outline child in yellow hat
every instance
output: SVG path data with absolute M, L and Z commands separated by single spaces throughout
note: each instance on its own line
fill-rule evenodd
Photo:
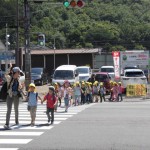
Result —
M 105 103 L 105 98 L 106 88 L 105 88 L 103 83 L 101 81 L 99 91 L 100 97 L 100 101 L 102 104 L 102 100 L 103 98 Z
M 83 81 L 81 84 L 81 104 L 85 104 L 85 99 L 86 101 L 85 97 L 86 99 L 86 90 L 85 83 Z
M 118 82 L 118 101 L 123 101 L 122 94 L 122 87 L 121 82 Z M 119 100 L 120 99 L 122 100 Z
M 41 101 L 42 103 L 42 99 L 38 96 L 38 93 L 34 90 L 36 89 L 35 84 L 31 83 L 29 86 L 29 89 L 27 97 L 28 103 L 28 111 L 30 111 L 31 121 L 31 126 L 34 126 L 35 124 L 36 113 L 37 107 L 37 105 L 38 97 Z
M 96 80 L 93 84 L 92 91 L 94 92 L 92 94 L 93 98 L 93 102 L 98 102 L 98 90 L 99 92 L 98 87 L 98 82 Z
M 76 106 L 81 104 L 81 90 L 80 83 L 78 82 L 76 82 L 76 86 L 73 88 L 74 96 L 74 102 L 75 106 Z

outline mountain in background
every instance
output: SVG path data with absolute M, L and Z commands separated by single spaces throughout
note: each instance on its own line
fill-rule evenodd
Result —
M 31 45 L 37 44 L 37 33 L 44 33 L 46 37 L 46 46 L 52 48 L 55 40 L 55 46 L 57 49 L 78 48 L 94 48 L 101 47 L 107 51 L 117 50 L 134 49 L 150 49 L 150 8 L 150 0 L 95 0 L 85 1 L 85 7 L 78 9 L 68 8 L 68 9 L 63 6 L 63 1 L 54 0 L 54 3 L 44 3 L 41 5 L 30 2 L 30 14 L 31 18 L 30 29 Z M 0 7 L 0 20 L 1 22 L 5 16 L 9 26 L 14 26 L 16 22 L 16 0 L 0 0 L 1 4 Z M 20 34 L 20 39 L 19 45 L 23 46 L 24 41 L 23 18 L 23 0 L 19 1 L 20 20 L 19 18 L 20 26 L 19 32 Z M 15 44 L 16 30 L 13 28 L 9 28 L 11 48 L 15 48 Z M 5 38 L 5 20 L 0 25 L 0 37 L 4 42 Z

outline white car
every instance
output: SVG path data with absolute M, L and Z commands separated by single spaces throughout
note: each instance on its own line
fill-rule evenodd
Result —
M 82 81 L 86 81 L 90 78 L 92 73 L 91 72 L 91 68 L 88 66 L 78 66 L 77 69 L 77 71 L 79 75 L 79 80 Z
M 62 65 L 57 68 L 56 69 L 54 72 L 53 78 L 52 81 L 54 83 L 58 83 L 63 84 L 65 80 L 69 81 L 71 84 L 75 84 L 74 83 L 79 81 L 79 76 L 76 69 L 78 68 L 74 65 Z
M 143 84 L 147 85 L 147 79 L 144 73 L 141 69 L 128 69 L 124 70 L 124 75 L 122 76 L 121 77 L 122 86 L 126 89 L 127 85 L 136 84 Z
M 103 66 L 100 68 L 100 72 L 107 72 L 111 78 L 111 80 L 114 80 L 115 76 L 114 70 L 114 66 Z

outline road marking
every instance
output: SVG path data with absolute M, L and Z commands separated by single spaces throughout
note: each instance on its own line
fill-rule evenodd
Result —
M 10 136 L 39 136 L 43 134 L 45 132 L 5 132 L 1 133 L 0 131 L 0 135 L 3 136 L 7 136 L 5 135 Z
M 0 144 L 26 144 L 30 142 L 31 141 L 33 140 L 31 139 L 0 139 Z
M 20 148 L 0 148 L 0 150 L 18 150 Z
M 30 121 L 23 121 L 25 120 L 21 121 L 22 120 L 19 121 L 20 125 L 23 124 L 30 124 L 32 122 Z M 46 122 L 43 121 L 35 121 L 35 124 L 44 124 L 48 122 L 44 121 Z M 54 121 L 54 124 L 58 124 L 62 121 Z M 3 120 L 0 122 L 4 124 L 6 121 L 4 120 L 3 122 Z M 10 121 L 10 124 L 13 124 L 14 122 L 15 121 Z
M 58 113 L 60 114 L 54 114 L 55 119 L 56 118 L 61 117 L 66 117 L 64 118 L 68 117 L 68 118 L 73 116 L 74 115 L 65 114 L 65 116 L 62 112 L 62 114 Z M 19 118 L 22 117 L 30 117 L 30 114 L 21 114 L 20 113 Z M 47 117 L 46 114 L 37 114 L 39 115 L 35 118 L 40 117 Z M 1 114 L 0 117 L 6 117 L 6 114 Z M 14 113 L 12 116 L 11 114 L 11 117 L 15 117 Z
M 32 119 L 29 117 L 19 117 L 19 122 L 21 120 L 25 120 L 30 121 Z M 41 117 L 36 117 L 36 122 L 37 120 L 40 121 L 47 121 L 47 117 L 39 118 Z M 63 121 L 69 119 L 67 118 L 60 118 L 54 117 L 54 120 L 59 121 Z M 5 120 L 7 118 L 5 117 L 0 117 L 0 120 Z M 11 120 L 14 120 L 16 118 L 12 117 L 11 116 Z
M 78 113 L 79 112 L 70 112 L 70 111 L 69 109 L 67 113 L 63 111 L 58 111 L 57 114 L 61 114 L 70 115 L 74 115 Z M 46 112 L 36 112 L 36 115 L 40 115 L 45 114 L 46 116 Z M 22 115 L 29 113 L 27 112 L 22 112 L 20 113 L 21 115 L 24 114 Z M 4 114 L 6 117 L 6 111 L 4 112 L 0 112 L 0 114 Z M 11 113 L 11 115 L 14 115 L 15 114 L 13 110 Z M 20 111 L 19 110 L 19 112 L 20 112 Z M 55 112 L 55 114 L 56 114 L 56 113 Z

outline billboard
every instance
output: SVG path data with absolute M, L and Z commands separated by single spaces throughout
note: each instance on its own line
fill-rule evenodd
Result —
M 149 51 L 123 51 L 125 52 L 121 52 L 120 57 L 120 64 L 122 69 L 123 69 L 128 66 L 138 66 L 140 68 L 144 69 L 148 68 L 149 64 Z

